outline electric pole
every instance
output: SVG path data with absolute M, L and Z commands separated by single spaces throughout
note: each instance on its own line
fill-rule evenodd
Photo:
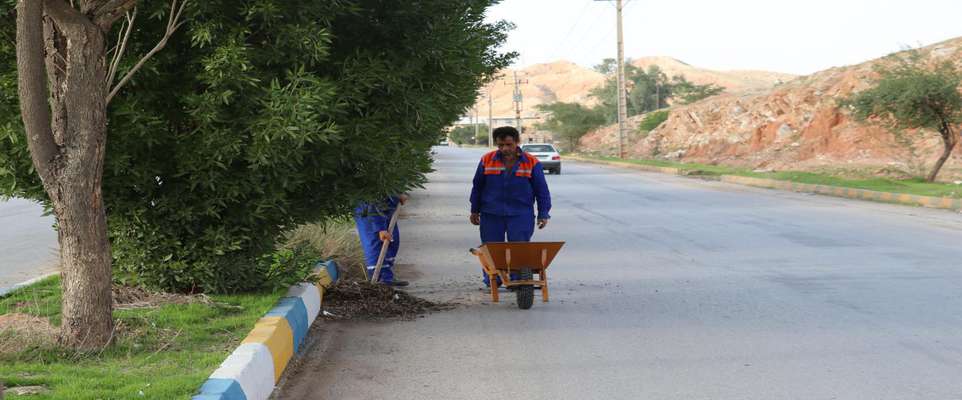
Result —
M 527 79 L 519 78 L 516 70 L 513 74 L 513 86 L 514 84 L 513 100 L 515 108 L 515 123 L 520 135 L 522 132 L 522 120 L 521 113 L 523 105 L 523 98 L 520 85 L 528 83 Z
M 479 131 L 480 125 L 479 127 L 478 109 L 477 105 L 475 105 L 474 110 L 474 133 L 475 143 L 478 144 L 479 140 Z
M 622 15 L 623 5 L 622 0 L 616 0 L 617 16 L 617 52 L 618 74 L 618 111 L 619 133 L 619 157 L 625 159 L 624 144 L 624 139 L 626 128 L 627 115 L 625 71 L 624 64 L 624 48 Z
M 487 89 L 488 101 L 488 122 L 487 120 L 488 128 L 488 146 L 491 147 L 495 146 L 494 142 L 493 133 L 494 128 L 493 123 L 493 85 L 489 85 Z
M 617 66 L 618 106 L 618 146 L 620 158 L 625 158 L 624 143 L 624 139 L 626 130 L 627 114 L 626 84 L 624 62 L 623 17 L 622 19 L 623 4 L 623 0 L 615 0 L 617 24 Z M 609 0 L 594 0 L 597 1 L 611 1 Z

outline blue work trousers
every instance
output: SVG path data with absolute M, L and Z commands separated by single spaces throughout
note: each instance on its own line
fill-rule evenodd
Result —
M 378 234 L 381 228 L 372 222 L 370 218 L 355 216 L 355 220 L 365 258 L 365 264 L 367 268 L 368 278 L 372 277 L 381 251 L 382 243 Z M 393 239 L 389 245 L 380 273 L 379 281 L 385 283 L 393 282 L 394 275 L 392 270 L 399 248 L 399 228 L 396 224 L 392 233 Z
M 480 234 L 482 243 L 495 242 L 529 242 L 534 232 L 535 222 L 534 213 L 511 216 L 501 216 L 482 212 L 480 224 Z M 486 286 L 490 285 L 487 274 L 483 274 L 483 279 Z M 512 279 L 516 278 L 512 273 Z

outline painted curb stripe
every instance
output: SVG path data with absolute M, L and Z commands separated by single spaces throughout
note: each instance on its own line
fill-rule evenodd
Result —
M 338 272 L 338 267 L 335 261 L 331 260 L 324 263 L 328 274 L 332 278 L 332 283 L 337 281 L 339 277 Z
M 287 322 L 292 331 L 293 339 L 293 353 L 297 353 L 299 347 L 306 335 L 308 329 L 307 312 L 306 308 L 300 297 L 285 297 L 278 300 L 277 304 L 274 308 L 267 312 L 266 316 L 275 316 L 284 318 Z
M 274 368 L 274 378 L 275 382 L 279 379 L 283 371 L 293 355 L 293 335 L 287 320 L 282 317 L 264 316 L 256 323 L 254 328 L 242 343 L 262 343 L 269 349 L 272 356 Z
M 240 385 L 236 380 L 230 379 L 219 379 L 213 378 L 207 380 L 202 386 L 200 390 L 200 396 L 193 397 L 194 400 L 202 399 L 241 400 L 248 400 L 243 391 Z
M 306 309 L 308 326 L 309 328 L 320 313 L 321 305 L 321 289 L 312 284 L 305 283 L 292 286 L 288 291 L 287 296 L 294 297 L 299 297 L 302 301 Z
M 274 386 L 279 379 L 301 343 L 305 340 L 309 329 L 321 311 L 325 284 L 330 285 L 338 280 L 337 264 L 332 261 L 317 263 L 315 270 L 318 280 L 318 284 L 305 282 L 289 287 L 286 297 L 280 299 L 276 305 L 263 317 L 256 322 L 254 327 L 244 340 L 210 376 L 192 400 L 267 400 L 273 392 Z
M 265 345 L 258 343 L 241 344 L 211 375 L 210 379 L 232 379 L 238 381 L 244 393 L 248 399 L 265 399 L 269 397 L 274 388 L 274 364 L 271 353 Z

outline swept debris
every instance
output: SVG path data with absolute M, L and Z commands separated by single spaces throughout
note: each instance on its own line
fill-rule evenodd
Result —
M 323 318 L 334 320 L 344 320 L 363 319 L 370 320 L 396 318 L 409 320 L 423 314 L 455 308 L 453 304 L 445 303 L 436 303 L 410 295 L 402 291 L 398 291 L 389 286 L 361 281 L 341 281 L 325 291 L 323 303 Z

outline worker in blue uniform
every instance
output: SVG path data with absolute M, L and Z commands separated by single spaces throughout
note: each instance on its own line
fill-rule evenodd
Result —
M 495 242 L 528 242 L 533 234 L 536 220 L 538 228 L 543 229 L 549 222 L 551 205 L 550 194 L 544 174 L 543 167 L 535 157 L 522 151 L 518 145 L 520 141 L 520 134 L 514 127 L 507 126 L 494 129 L 493 134 L 498 150 L 487 153 L 482 157 L 475 174 L 470 198 L 471 208 L 470 222 L 474 225 L 480 225 L 480 234 L 482 243 Z M 534 213 L 534 204 L 537 203 L 537 218 Z M 487 275 L 484 274 L 485 285 L 489 284 Z
M 399 196 L 391 196 L 380 202 L 360 202 L 354 210 L 354 218 L 365 258 L 368 279 L 372 278 L 381 250 L 383 241 L 390 241 L 382 266 L 379 277 L 379 282 L 392 286 L 407 286 L 408 282 L 394 279 L 393 268 L 399 248 L 399 228 L 397 222 L 392 232 L 388 232 L 390 220 L 398 205 L 405 203 L 407 196 L 403 194 Z

